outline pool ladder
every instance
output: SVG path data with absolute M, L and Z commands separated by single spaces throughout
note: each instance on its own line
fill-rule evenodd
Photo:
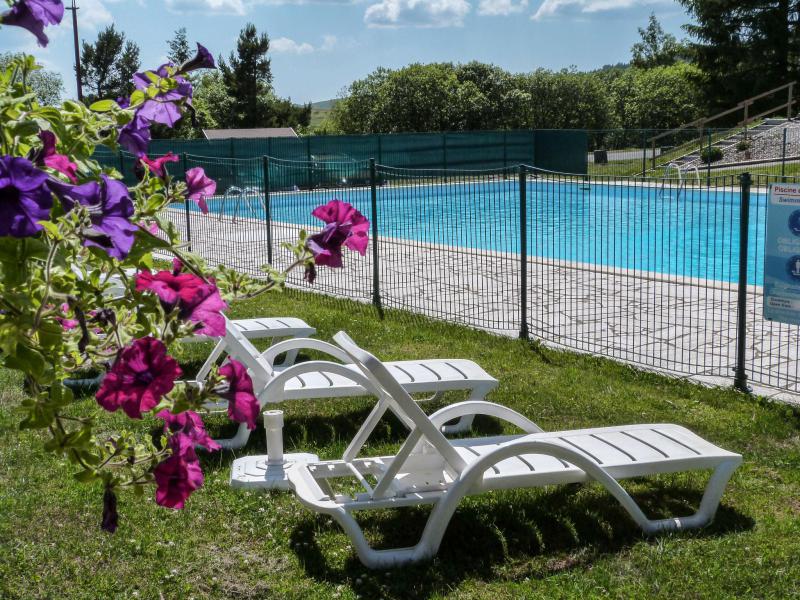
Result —
M 256 199 L 256 206 L 258 206 L 258 202 L 262 192 L 259 188 L 250 186 L 243 189 L 235 186 L 231 186 L 225 191 L 217 220 L 222 220 L 222 217 L 226 214 L 225 209 L 229 199 L 234 201 L 234 208 L 232 218 L 232 223 L 236 222 L 242 202 L 244 202 L 248 211 L 252 211 L 251 198 Z M 263 198 L 261 198 L 261 204 L 263 204 Z
M 666 185 L 669 178 L 669 171 L 674 168 L 677 173 L 679 182 L 677 191 L 676 200 L 680 199 L 681 192 L 685 190 L 687 181 L 684 177 L 685 171 L 693 171 L 694 172 L 698 187 L 701 185 L 699 170 L 695 164 L 683 170 L 680 165 L 674 162 L 670 162 L 666 167 L 662 178 L 661 197 L 663 199 L 666 189 Z

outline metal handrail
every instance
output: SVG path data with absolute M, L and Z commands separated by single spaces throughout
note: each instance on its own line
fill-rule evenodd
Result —
M 709 117 L 704 117 L 649 138 L 648 141 L 653 143 L 658 139 L 688 128 L 704 127 L 710 122 L 739 110 L 745 110 L 745 119 L 736 126 L 746 124 L 782 108 L 786 108 L 790 111 L 792 106 L 796 101 L 793 94 L 793 89 L 797 82 L 793 81 L 776 88 L 748 98 L 740 102 L 732 108 Z M 749 107 L 757 100 L 783 90 L 788 88 L 788 101 L 757 116 L 752 117 L 748 117 L 747 112 Z M 791 113 L 787 116 L 791 119 Z

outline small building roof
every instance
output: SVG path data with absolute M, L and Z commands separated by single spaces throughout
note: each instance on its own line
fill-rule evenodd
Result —
M 280 128 L 260 128 L 238 129 L 204 129 L 203 133 L 207 140 L 236 138 L 240 139 L 255 138 L 297 138 L 298 136 L 292 127 L 282 127 Z

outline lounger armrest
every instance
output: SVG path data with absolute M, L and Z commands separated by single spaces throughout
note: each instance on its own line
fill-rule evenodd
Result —
M 321 340 L 310 338 L 295 338 L 279 342 L 273 345 L 260 355 L 273 367 L 275 359 L 281 354 L 293 350 L 316 350 L 329 355 L 345 363 L 351 362 L 347 354 L 337 347 Z
M 283 401 L 286 383 L 295 377 L 306 373 L 315 372 L 331 373 L 342 376 L 365 388 L 376 396 L 380 396 L 380 392 L 361 372 L 336 362 L 328 361 L 306 361 L 287 368 L 276 375 L 258 394 L 258 399 L 262 410 L 267 403 L 277 403 Z
M 446 406 L 432 414 L 430 418 L 436 427 L 441 427 L 447 422 L 456 418 L 469 415 L 485 415 L 495 417 L 508 422 L 520 428 L 526 433 L 541 433 L 545 431 L 525 416 L 505 406 L 487 401 L 471 400 Z

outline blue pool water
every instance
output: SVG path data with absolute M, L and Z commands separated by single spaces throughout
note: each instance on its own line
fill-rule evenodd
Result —
M 526 190 L 528 255 L 727 282 L 738 281 L 740 197 L 737 185 L 727 189 L 677 189 L 659 186 L 594 183 L 588 186 L 576 183 L 529 180 Z M 380 187 L 377 194 L 378 225 L 381 236 L 484 250 L 519 253 L 520 206 L 518 181 L 512 180 L 494 182 Z M 270 196 L 272 221 L 305 225 L 312 229 L 321 223 L 309 215 L 314 207 L 336 197 L 351 203 L 370 217 L 370 191 L 366 188 L 274 193 Z M 760 285 L 763 279 L 764 222 L 766 199 L 764 193 L 752 193 L 749 232 L 748 283 Z M 240 206 L 239 216 L 264 219 L 262 197 Z M 220 198 L 208 202 L 212 212 L 233 213 L 234 203 L 230 198 L 224 207 Z

